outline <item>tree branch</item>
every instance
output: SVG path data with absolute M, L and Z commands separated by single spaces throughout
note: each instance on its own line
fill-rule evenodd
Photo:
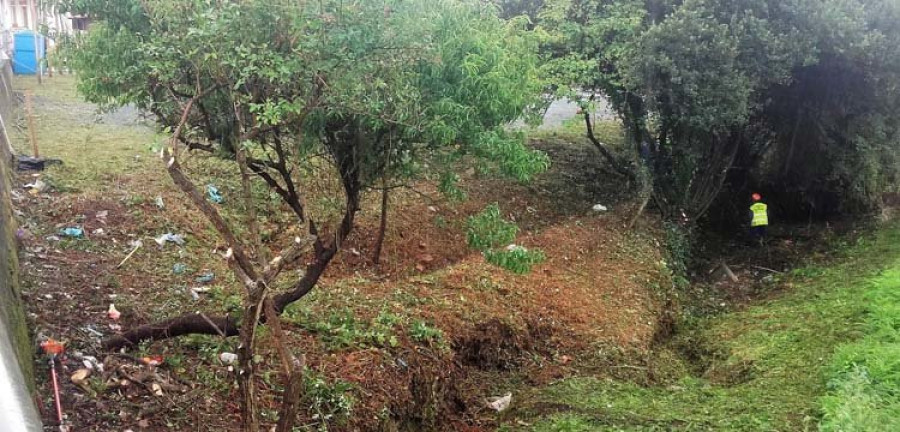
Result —
M 630 179 L 634 179 L 634 173 L 622 165 L 619 161 L 606 145 L 601 142 L 595 137 L 594 130 L 589 110 L 583 108 L 582 112 L 586 128 L 586 136 L 591 142 L 600 152 L 610 165 L 620 174 Z
M 188 140 L 182 137 L 178 137 L 178 141 L 185 145 L 189 150 L 199 150 L 204 151 L 209 153 L 213 153 L 215 151 L 215 147 L 211 144 L 206 144 Z
M 262 266 L 266 266 L 267 256 L 266 249 L 261 240 L 259 226 L 257 219 L 255 203 L 253 199 L 248 169 L 248 165 L 246 151 L 242 142 L 237 142 L 235 149 L 235 154 L 240 173 L 243 199 L 244 200 L 246 215 L 246 222 L 249 229 L 251 240 L 251 244 L 255 246 L 257 258 Z M 235 117 L 242 135 L 245 128 L 242 121 L 237 103 L 234 106 Z
M 291 191 L 282 187 L 272 175 L 267 172 L 263 166 L 251 162 L 248 166 L 254 173 L 265 181 L 269 187 L 273 189 L 291 209 L 302 223 L 304 220 L 304 212 L 303 207 L 295 193 L 291 193 Z
M 209 317 L 199 312 L 195 312 L 160 321 L 156 323 L 136 327 L 120 334 L 109 337 L 102 342 L 102 346 L 105 350 L 112 351 L 128 346 L 135 346 L 143 341 L 164 339 L 189 334 L 199 334 L 233 336 L 239 335 L 237 320 L 227 316 L 217 316 Z
M 240 268 L 245 272 L 247 277 L 254 281 L 259 279 L 255 271 L 251 261 L 245 252 L 241 244 L 220 214 L 203 196 L 197 189 L 193 183 L 183 173 L 175 156 L 171 155 L 167 167 L 167 171 L 175 183 L 189 198 L 208 219 L 231 248 L 235 259 Z

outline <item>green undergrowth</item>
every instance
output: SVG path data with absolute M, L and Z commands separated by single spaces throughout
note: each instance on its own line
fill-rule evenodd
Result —
M 533 139 L 544 139 L 559 138 L 574 142 L 582 141 L 587 141 L 586 134 L 586 129 L 583 117 L 579 115 L 566 120 L 560 125 L 554 128 L 530 130 L 528 132 L 528 136 Z M 602 119 L 595 119 L 593 123 L 594 134 L 597 139 L 603 143 L 613 148 L 618 149 L 624 148 L 626 140 L 625 133 L 620 122 L 616 120 Z
M 469 217 L 467 221 L 467 240 L 470 247 L 481 251 L 487 261 L 492 264 L 518 274 L 524 274 L 530 272 L 532 266 L 545 261 L 545 254 L 539 250 L 531 250 L 519 245 L 511 244 L 515 239 L 519 229 L 516 223 L 502 219 L 498 204 L 494 203 L 488 206 L 479 214 Z M 510 246 L 501 249 L 505 244 Z
M 809 266 L 782 277 L 780 290 L 768 299 L 741 311 L 689 323 L 664 350 L 677 350 L 693 372 L 681 376 L 655 377 L 656 385 L 642 386 L 634 382 L 597 376 L 569 378 L 524 396 L 522 404 L 511 415 L 518 418 L 503 430 L 528 430 L 543 432 L 624 430 L 629 431 L 799 431 L 820 429 L 834 431 L 898 431 L 900 382 L 900 292 L 895 291 L 900 282 L 900 227 L 893 224 L 834 253 L 829 263 Z
M 866 314 L 859 330 L 865 335 L 857 341 L 840 346 L 831 362 L 829 370 L 828 394 L 822 400 L 824 416 L 821 425 L 822 431 L 900 431 L 900 258 L 894 265 L 872 281 L 864 299 L 866 303 Z

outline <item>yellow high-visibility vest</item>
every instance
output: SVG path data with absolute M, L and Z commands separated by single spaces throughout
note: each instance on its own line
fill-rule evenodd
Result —
M 751 223 L 751 227 L 768 226 L 769 223 L 768 218 L 767 205 L 763 203 L 760 202 L 753 204 L 750 208 L 753 214 L 753 217 Z

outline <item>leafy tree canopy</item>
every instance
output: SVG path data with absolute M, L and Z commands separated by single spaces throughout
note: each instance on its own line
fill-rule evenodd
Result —
M 481 168 L 525 181 L 548 166 L 548 157 L 525 146 L 522 137 L 507 130 L 507 125 L 538 104 L 543 84 L 538 78 L 538 40 L 522 20 L 500 20 L 496 8 L 477 0 L 246 0 L 241 2 L 206 0 L 65 0 L 62 7 L 93 16 L 95 23 L 73 55 L 81 92 L 92 102 L 111 107 L 133 104 L 154 114 L 160 125 L 169 128 L 178 144 L 163 150 L 173 180 L 191 196 L 191 187 L 177 165 L 183 148 L 213 152 L 243 164 L 275 191 L 315 238 L 314 254 L 302 279 L 287 291 L 273 297 L 278 312 L 310 291 L 352 229 L 363 189 L 420 176 L 436 179 L 451 191 L 458 161 L 478 161 Z M 204 211 L 235 252 L 239 275 L 262 275 L 266 285 L 274 271 L 256 269 L 236 238 L 210 208 Z M 318 177 L 340 180 L 331 197 L 339 214 L 317 210 L 307 200 Z M 124 333 L 123 337 L 106 343 L 110 347 L 147 338 L 176 336 L 173 325 L 159 325 Z M 211 333 L 217 329 L 189 316 L 189 326 L 174 318 L 178 331 Z M 237 324 L 226 320 L 218 327 L 235 330 Z
M 898 73 L 898 3 L 890 0 L 797 0 L 791 1 L 755 0 L 726 1 L 718 0 L 656 1 L 622 0 L 547 0 L 539 14 L 541 27 L 550 34 L 543 49 L 550 58 L 545 67 L 548 74 L 556 77 L 560 88 L 579 87 L 604 94 L 624 120 L 631 142 L 630 159 L 636 160 L 642 144 L 649 147 L 644 163 L 649 167 L 657 204 L 670 216 L 685 215 L 694 220 L 707 212 L 737 160 L 759 181 L 789 182 L 810 195 L 822 177 L 835 180 L 819 184 L 854 196 L 855 182 L 844 175 L 868 166 L 869 180 L 883 185 L 891 164 L 883 155 L 886 149 L 896 149 Z M 799 169 L 787 155 L 802 152 L 801 146 L 828 155 L 812 170 Z M 813 127 L 820 130 L 798 139 L 796 130 Z M 877 188 L 868 186 L 869 197 Z M 772 172 L 795 174 L 772 176 Z
M 240 135 L 238 121 L 259 142 L 276 137 L 293 139 L 305 154 L 324 142 L 363 138 L 354 144 L 364 184 L 381 174 L 390 153 L 392 166 L 422 159 L 420 154 L 473 155 L 492 161 L 501 172 L 525 180 L 547 165 L 544 156 L 525 149 L 520 138 L 504 131 L 503 126 L 521 116 L 539 94 L 534 36 L 522 30 L 522 22 L 504 22 L 495 17 L 492 9 L 473 1 L 243 1 L 135 1 L 73 0 L 65 3 L 71 10 L 87 12 L 101 20 L 85 40 L 74 67 L 79 71 L 80 89 L 92 102 L 115 106 L 132 103 L 156 113 L 163 126 L 176 127 L 184 102 L 204 91 L 210 91 L 198 101 L 198 111 L 190 116 L 186 137 L 213 141 L 229 152 Z

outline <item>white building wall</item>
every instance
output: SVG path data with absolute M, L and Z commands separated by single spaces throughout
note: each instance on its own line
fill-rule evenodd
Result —
M 36 21 L 45 24 L 51 29 L 51 34 L 58 32 L 67 33 L 72 33 L 72 19 L 67 15 L 57 15 L 46 12 L 39 14 L 40 19 L 36 20 L 34 16 L 37 12 L 38 0 L 0 0 L 0 50 L 9 54 L 12 50 L 12 33 L 17 31 L 36 28 Z
M 0 30 L 9 30 L 14 31 L 28 29 L 35 29 L 37 0 L 0 0 Z M 39 14 L 39 22 L 47 25 L 49 28 L 66 32 L 71 32 L 71 18 L 67 15 L 57 15 L 46 11 Z
M 3 21 L 3 25 L 6 30 L 16 30 L 32 28 L 34 21 L 32 8 L 33 4 L 33 0 L 0 0 L 0 8 L 2 8 Z

